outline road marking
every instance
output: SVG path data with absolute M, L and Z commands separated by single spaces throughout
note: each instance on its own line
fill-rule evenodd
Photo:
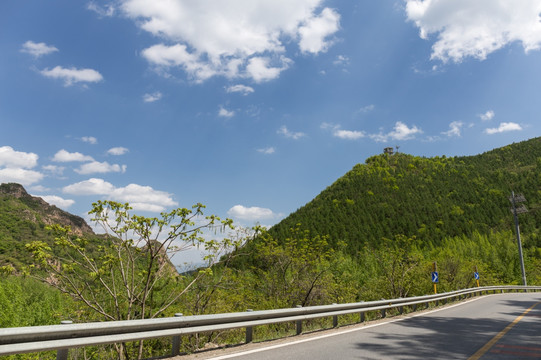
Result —
M 283 347 L 326 338 L 364 330 L 379 326 L 397 322 L 416 317 L 423 316 L 440 311 L 445 310 L 470 303 L 481 299 L 483 297 L 478 297 L 464 302 L 417 314 L 411 315 L 407 315 L 398 319 L 393 319 L 379 323 L 341 331 L 330 334 L 323 335 L 306 339 L 298 340 L 257 349 L 249 350 L 237 353 L 225 355 L 209 358 L 209 360 L 222 360 L 251 354 L 264 351 L 271 350 Z
M 541 358 L 541 347 L 521 346 L 501 344 L 496 344 L 493 349 L 490 350 L 490 353 L 498 354 L 511 355 L 518 357 L 530 357 Z
M 538 302 L 530 307 L 519 316 L 505 328 L 501 331 L 488 342 L 480 349 L 474 354 L 467 360 L 478 360 L 488 351 L 509 331 L 520 321 L 524 318 L 525 315 L 538 305 L 541 304 L 541 302 Z

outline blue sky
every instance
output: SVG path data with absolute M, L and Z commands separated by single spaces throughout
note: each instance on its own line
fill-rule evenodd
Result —
M 231 218 L 241 225 L 272 225 L 307 202 L 358 163 L 390 146 L 400 146 L 400 151 L 421 156 L 473 155 L 540 135 L 539 107 L 541 76 L 541 0 L 225 0 L 122 0 L 84 1 L 62 0 L 35 1 L 5 0 L 0 3 L 0 182 L 20 182 L 31 193 L 83 217 L 96 199 L 106 199 L 128 202 L 148 216 L 176 207 L 188 207 L 197 202 L 206 203 L 208 212 Z

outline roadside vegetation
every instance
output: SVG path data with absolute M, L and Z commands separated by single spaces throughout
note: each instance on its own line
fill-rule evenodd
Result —
M 33 205 L 0 194 L 0 309 L 0 327 L 58 324 L 61 319 L 79 322 L 164 317 L 180 313 L 185 315 L 206 314 L 376 300 L 427 294 L 434 292 L 430 274 L 435 261 L 440 275 L 438 293 L 476 286 L 472 272 L 479 271 L 481 285 L 522 284 L 517 246 L 509 200 L 511 190 L 525 195 L 529 212 L 520 215 L 520 220 L 528 285 L 541 285 L 541 213 L 537 210 L 541 201 L 541 139 L 537 138 L 471 157 L 424 158 L 403 154 L 373 156 L 355 167 L 310 202 L 269 230 L 258 227 L 251 229 L 235 228 L 230 220 L 204 214 L 204 205 L 198 204 L 189 209 L 177 209 L 153 219 L 133 214 L 129 205 L 99 200 L 90 212 L 95 222 L 106 230 L 105 235 L 74 233 L 69 226 L 44 224 L 31 210 Z M 170 351 L 170 340 L 164 339 L 74 351 L 73 358 L 90 359 L 106 358 L 137 359 L 165 355 Z M 204 347 L 243 342 L 242 330 L 185 336 L 182 342 L 182 351 L 190 352 Z M 206 263 L 180 275 L 169 260 L 171 255 L 194 244 L 207 251 Z M 289 324 L 257 327 L 254 339 L 263 340 L 294 331 Z M 37 355 L 17 355 L 7 359 L 35 359 Z M 325 320 L 306 325 L 325 326 Z

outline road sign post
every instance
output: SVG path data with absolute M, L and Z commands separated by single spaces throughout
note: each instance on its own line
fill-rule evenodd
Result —
M 521 207 L 517 208 L 516 204 L 522 202 L 526 201 L 525 197 L 521 194 L 515 194 L 513 190 L 509 199 L 512 204 L 511 210 L 514 216 L 515 226 L 516 231 L 518 248 L 522 274 L 523 286 L 527 286 L 523 256 L 522 249 L 520 234 L 518 218 L 518 214 L 528 212 L 527 208 L 523 205 Z
M 439 275 L 437 271 L 437 264 L 438 263 L 434 262 L 433 263 L 432 281 L 434 285 L 434 294 L 437 294 L 437 284 L 439 281 Z
M 476 280 L 477 286 L 478 287 L 480 287 L 479 279 L 480 279 L 479 273 L 477 267 L 478 266 L 475 266 L 474 273 L 474 279 Z

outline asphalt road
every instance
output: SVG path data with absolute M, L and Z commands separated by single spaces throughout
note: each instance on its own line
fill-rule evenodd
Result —
M 433 311 L 397 318 L 391 318 L 387 321 L 350 327 L 272 342 L 252 345 L 189 356 L 198 359 L 235 359 L 239 360 L 262 359 L 282 360 L 293 359 L 325 360 L 330 359 L 533 359 L 541 359 L 541 293 L 517 293 L 492 295 L 476 298 L 466 302 L 449 306 Z

